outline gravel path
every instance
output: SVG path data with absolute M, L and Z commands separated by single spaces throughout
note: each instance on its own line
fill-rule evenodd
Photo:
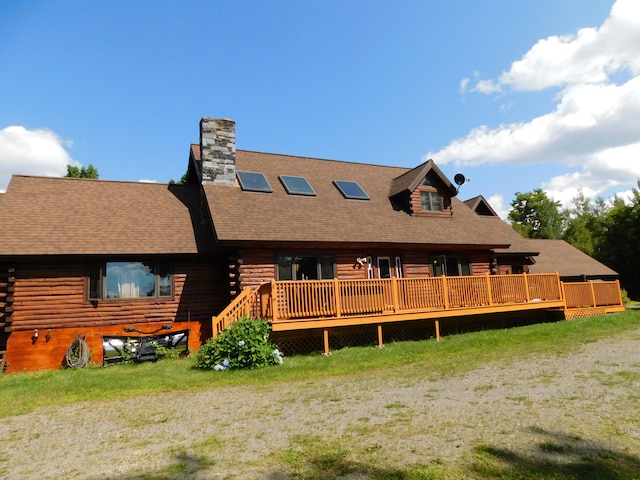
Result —
M 640 330 L 623 339 L 605 340 L 584 345 L 579 352 L 562 357 L 542 356 L 513 363 L 497 363 L 470 372 L 458 378 L 434 380 L 424 366 L 409 365 L 381 378 L 362 376 L 245 387 L 218 388 L 207 391 L 167 393 L 143 398 L 42 409 L 30 414 L 0 419 L 0 479 L 232 478 L 288 479 L 274 456 L 307 440 L 344 445 L 372 464 L 381 463 L 405 467 L 414 463 L 456 465 L 470 460 L 475 446 L 483 445 L 528 456 L 552 454 L 539 446 L 571 441 L 579 454 L 604 443 L 605 448 L 640 460 Z M 153 472 L 170 472 L 175 469 L 175 476 L 153 477 Z M 215 459 L 193 468 L 203 458 Z

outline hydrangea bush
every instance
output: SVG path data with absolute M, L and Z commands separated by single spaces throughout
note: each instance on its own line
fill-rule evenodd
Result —
M 280 352 L 269 340 L 271 326 L 267 320 L 251 319 L 245 317 L 233 323 L 225 330 L 215 338 L 208 339 L 195 356 L 195 367 L 201 369 L 222 370 L 244 368 L 250 369 L 273 365 L 281 364 L 283 360 Z

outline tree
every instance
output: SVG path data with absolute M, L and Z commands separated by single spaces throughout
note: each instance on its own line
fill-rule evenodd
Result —
M 187 182 L 187 178 L 188 172 L 185 172 L 182 176 L 179 181 L 176 182 L 174 179 L 170 179 L 168 183 L 171 184 L 186 184 Z
M 84 167 L 80 168 L 72 165 L 67 165 L 67 173 L 64 177 L 77 178 L 81 178 L 98 179 L 99 175 L 98 171 L 91 163 L 88 167 Z
M 605 222 L 606 214 L 608 210 L 603 199 L 597 198 L 594 202 L 588 197 L 586 197 L 580 189 L 578 193 L 571 201 L 571 206 L 562 213 L 566 219 L 566 227 L 562 238 L 575 247 L 587 254 L 593 257 L 597 256 L 602 243 L 605 230 Z
M 536 189 L 531 192 L 526 193 L 516 192 L 516 198 L 511 204 L 511 209 L 508 215 L 511 224 L 514 229 L 527 238 L 535 238 L 558 239 L 562 237 L 564 221 L 563 214 L 559 211 L 560 203 L 548 197 L 542 189 Z
M 617 198 L 606 216 L 605 223 L 605 229 L 598 259 L 619 273 L 622 286 L 626 289 L 633 298 L 640 298 L 640 191 L 634 188 L 630 206 L 621 199 Z

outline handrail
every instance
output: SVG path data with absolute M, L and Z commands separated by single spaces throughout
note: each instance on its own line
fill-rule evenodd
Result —
M 268 313 L 263 302 L 266 287 L 270 284 L 263 284 L 256 288 L 245 287 L 242 291 L 221 313 L 216 316 L 212 317 L 212 335 L 214 339 L 222 330 L 227 328 L 234 322 L 245 316 L 255 318 L 260 316 L 266 317 Z M 258 307 L 262 307 L 260 311 L 258 312 Z

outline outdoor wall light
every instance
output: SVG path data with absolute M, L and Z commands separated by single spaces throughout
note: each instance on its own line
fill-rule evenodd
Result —
M 52 336 L 51 333 L 51 328 L 49 328 L 45 337 L 46 341 L 49 342 Z
M 32 337 L 32 338 L 34 341 L 38 339 L 39 335 L 38 329 L 35 329 L 33 334 Z

